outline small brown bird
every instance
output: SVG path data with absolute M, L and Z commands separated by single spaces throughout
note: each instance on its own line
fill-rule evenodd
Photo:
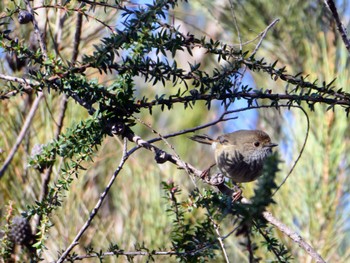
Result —
M 269 135 L 262 131 L 258 130 L 239 130 L 231 133 L 221 135 L 217 139 L 213 139 L 206 135 L 196 135 L 190 138 L 195 141 L 202 143 L 211 145 L 215 151 L 215 159 L 219 169 L 224 175 L 232 179 L 234 183 L 250 182 L 256 179 L 261 175 L 264 161 L 268 156 L 272 154 L 272 148 L 278 145 L 271 142 Z M 206 172 L 209 172 L 210 168 L 216 164 L 210 166 Z

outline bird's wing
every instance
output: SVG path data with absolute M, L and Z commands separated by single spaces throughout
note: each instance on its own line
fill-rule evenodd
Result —
M 220 144 L 225 145 L 236 145 L 236 141 L 234 140 L 233 139 L 233 138 L 229 136 L 231 134 L 222 134 L 224 135 L 220 135 L 217 139 L 216 142 L 217 140 Z

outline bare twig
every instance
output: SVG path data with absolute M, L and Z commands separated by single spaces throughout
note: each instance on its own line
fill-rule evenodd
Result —
M 240 49 L 241 53 L 243 49 L 242 42 L 241 34 L 239 28 L 236 16 L 234 10 L 234 4 L 232 0 L 229 0 L 230 4 L 230 8 L 231 14 L 233 18 L 234 22 L 234 25 L 236 29 L 239 42 Z
M 230 262 L 225 246 L 224 242 L 223 242 L 224 240 L 221 235 L 219 228 L 217 224 L 214 224 L 214 228 L 216 232 L 217 235 L 217 239 L 221 247 L 221 251 L 223 252 L 223 256 L 224 256 L 226 262 L 228 263 Z M 211 220 L 213 221 L 212 217 Z
M 58 139 L 62 129 L 64 119 L 68 101 L 67 96 L 64 94 L 61 99 L 60 112 L 57 123 L 56 131 L 54 136 L 56 140 Z M 46 170 L 44 175 L 42 177 L 41 187 L 41 191 L 39 199 L 39 203 L 43 201 L 47 195 L 48 191 L 48 185 L 50 181 L 51 176 L 53 167 L 53 165 L 50 165 Z M 37 231 L 42 217 L 38 216 L 35 221 L 35 231 Z
M 167 139 L 168 138 L 174 137 L 185 134 L 190 133 L 203 129 L 207 128 L 216 124 L 220 122 L 236 119 L 239 117 L 236 117 L 224 118 L 227 114 L 227 112 L 225 112 L 215 120 L 211 122 L 191 128 L 178 131 L 178 132 L 171 133 L 163 136 L 163 138 Z M 149 143 L 153 143 L 161 140 L 162 139 L 158 137 L 148 141 Z
M 34 8 L 36 9 L 47 8 L 45 9 L 51 8 L 62 9 L 68 11 L 74 11 L 79 13 L 85 16 L 94 20 L 103 25 L 103 27 L 107 28 L 108 29 L 113 33 L 117 33 L 116 32 L 113 28 L 114 27 L 107 24 L 101 20 L 95 17 L 90 15 L 80 8 L 74 8 L 70 9 L 60 5 L 42 5 L 44 6 L 36 7 Z
M 35 113 L 38 108 L 40 101 L 44 96 L 43 93 L 38 94 L 38 95 L 33 103 L 24 123 L 15 143 L 12 148 L 5 161 L 0 170 L 0 179 L 4 174 L 12 160 L 20 145 L 25 136 L 34 117 Z
M 325 0 L 324 2 L 331 12 L 336 22 L 337 28 L 341 36 L 346 48 L 350 54 L 350 40 L 347 36 L 347 34 L 346 29 L 342 23 L 338 13 L 337 9 L 333 0 Z
M 273 225 L 278 229 L 285 234 L 295 242 L 304 250 L 318 263 L 324 263 L 326 262 L 317 252 L 313 247 L 309 244 L 297 233 L 288 227 L 277 219 L 269 212 L 265 211 L 264 213 L 263 211 L 263 216 L 267 221 Z
M 33 90 L 32 86 L 39 85 L 39 82 L 33 80 L 22 78 L 5 75 L 0 73 L 0 79 L 18 83 L 22 85 L 23 89 L 25 92 L 29 92 Z M 19 91 L 20 90 L 13 90 L 1 95 L 0 94 L 0 99 L 7 99 L 11 97 L 16 95 Z
M 166 138 L 154 129 L 148 124 L 143 121 L 139 118 L 135 118 L 136 120 L 148 128 L 154 133 L 158 135 L 158 138 L 164 142 L 173 152 L 176 158 L 183 163 L 183 167 L 187 167 L 186 166 L 186 163 L 184 162 L 176 151 L 174 146 L 168 142 L 167 138 Z M 186 168 L 185 169 L 185 170 L 190 177 L 191 180 L 195 187 L 198 189 L 196 184 L 191 175 L 192 175 L 188 169 Z
M 34 32 L 36 35 L 41 49 L 43 54 L 44 58 L 47 58 L 47 50 L 46 45 L 44 40 L 43 35 L 39 28 L 37 21 L 35 18 L 35 14 L 30 4 L 29 0 L 24 0 L 25 3 L 28 11 L 29 12 L 31 13 L 33 18 Z
M 125 134 L 129 141 L 134 142 L 137 146 L 130 150 L 130 154 L 142 147 L 153 152 L 155 155 L 156 161 L 159 163 L 163 163 L 167 161 L 168 161 L 183 169 L 188 169 L 188 171 L 196 176 L 200 177 L 202 173 L 202 172 L 198 170 L 190 164 L 186 164 L 173 155 L 169 154 L 157 147 L 147 141 L 143 140 L 140 136 L 138 136 L 131 132 Z
M 130 155 L 130 152 L 127 151 L 127 141 L 128 140 L 124 139 L 124 143 L 123 154 L 120 162 L 117 169 L 115 171 L 112 176 L 103 193 L 101 194 L 99 199 L 95 206 L 91 212 L 89 217 L 85 224 L 82 227 L 79 232 L 71 243 L 69 247 L 63 252 L 57 262 L 58 263 L 59 263 L 63 262 L 73 248 L 78 244 L 81 237 L 90 225 L 93 219 L 96 215 L 101 207 L 103 202 L 112 186 L 115 180 L 121 171 L 126 161 Z
M 283 185 L 287 180 L 294 170 L 302 155 L 306 146 L 307 141 L 308 139 L 310 127 L 310 121 L 307 113 L 302 107 L 298 106 L 293 106 L 296 108 L 300 109 L 304 114 L 306 118 L 306 122 L 307 124 L 305 138 L 301 148 L 297 157 L 294 163 L 289 172 L 275 190 L 272 196 L 276 194 L 276 193 Z
M 267 33 L 274 25 L 280 21 L 280 19 L 276 19 L 271 23 L 270 23 L 262 33 L 259 41 L 254 50 L 255 51 L 253 51 L 251 56 L 254 56 L 260 47 Z
M 118 255 L 131 256 L 150 256 L 154 255 L 159 256 L 183 255 L 194 255 L 212 246 L 217 242 L 215 241 L 205 244 L 206 245 L 201 244 L 198 248 L 190 251 L 178 252 L 180 251 L 133 251 L 117 250 L 105 252 L 101 254 L 97 255 L 96 253 L 86 254 L 88 255 L 76 256 L 72 257 L 71 259 L 75 261 L 90 258 L 101 257 L 105 258 L 105 257 Z M 222 241 L 228 238 L 231 234 L 237 231 L 238 227 L 237 225 L 229 234 L 228 234 L 222 237 Z
M 79 46 L 81 39 L 82 21 L 83 16 L 82 13 L 78 13 L 77 16 L 76 30 L 75 33 L 73 47 L 73 53 L 71 62 L 73 66 L 74 65 L 77 59 L 79 52 Z
M 0 73 L 0 79 L 2 79 L 7 80 L 12 82 L 16 82 L 20 84 L 23 84 L 25 89 L 29 91 L 33 90 L 32 89 L 31 86 L 34 86 L 39 85 L 39 81 L 38 83 L 37 81 L 23 78 L 16 77 L 5 75 Z

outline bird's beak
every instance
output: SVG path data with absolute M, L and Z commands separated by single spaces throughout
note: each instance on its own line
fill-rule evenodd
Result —
M 278 146 L 278 144 L 274 143 L 270 143 L 264 146 L 266 147 L 270 147 L 270 148 Z

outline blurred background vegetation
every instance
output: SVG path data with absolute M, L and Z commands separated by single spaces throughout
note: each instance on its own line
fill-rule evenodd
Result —
M 349 93 L 349 57 L 331 16 L 323 1 L 311 0 L 282 1 L 249 0 L 224 1 L 220 0 L 181 2 L 175 10 L 170 10 L 167 22 L 199 37 L 204 35 L 239 47 L 236 21 L 244 51 L 252 52 L 259 41 L 258 35 L 276 18 L 281 19 L 266 35 L 255 57 L 264 58 L 271 62 L 278 60 L 278 66 L 286 66 L 288 71 L 293 74 L 300 72 L 308 76 L 308 81 L 329 82 L 336 78 L 335 85 Z M 310 129 L 308 140 L 302 158 L 287 181 L 274 197 L 276 204 L 269 207 L 269 211 L 283 222 L 299 233 L 329 262 L 348 262 L 350 257 L 349 185 L 350 141 L 349 120 L 341 109 L 326 111 L 327 106 L 317 105 L 314 112 L 309 111 Z M 141 149 L 128 160 L 99 213 L 75 250 L 76 253 L 84 254 L 83 246 L 92 245 L 96 251 L 107 250 L 110 243 L 117 243 L 123 250 L 134 250 L 136 244 L 144 243 L 146 247 L 155 249 L 169 247 L 172 219 L 165 211 L 168 207 L 161 181 L 174 181 L 182 190 L 181 196 L 185 201 L 194 186 L 186 173 L 170 164 L 155 164 L 153 154 Z M 63 207 L 55 212 L 53 218 L 54 226 L 49 231 L 43 256 L 46 262 L 56 259 L 58 251 L 68 246 L 85 221 L 118 164 L 122 151 L 122 141 L 108 136 L 97 151 L 93 162 L 85 164 L 86 171 L 81 173 L 68 192 Z M 17 214 L 26 210 L 26 206 L 38 200 L 41 190 L 41 174 L 36 170 L 28 167 L 28 161 L 33 147 L 38 144 L 45 144 L 54 138 L 63 95 L 52 92 L 46 94 L 27 134 L 5 175 L 0 180 L 0 217 L 5 218 L 10 201 Z M 307 122 L 304 114 L 297 109 L 283 110 L 260 109 L 238 114 L 238 119 L 216 125 L 202 132 L 215 135 L 240 129 L 261 128 L 271 135 L 272 139 L 280 144 L 279 151 L 282 161 L 276 184 L 282 182 L 296 160 L 306 136 Z M 75 27 L 69 26 L 76 23 L 76 12 L 53 7 L 65 1 L 44 1 L 34 0 L 32 6 L 52 5 L 50 7 L 37 9 L 40 24 L 47 29 L 45 37 L 49 51 L 55 50 L 63 60 L 71 60 Z M 175 106 L 171 111 L 154 109 L 152 116 L 146 110 L 141 112 L 138 117 L 162 135 L 197 126 L 213 120 L 222 112 L 221 104 L 215 104 L 210 111 L 203 103 L 197 103 L 194 108 L 183 109 L 183 105 Z M 35 97 L 34 93 L 2 100 L 0 104 L 0 162 L 3 162 L 15 141 Z M 121 26 L 122 16 L 114 9 L 97 7 L 89 12 L 90 18 L 84 17 L 78 62 L 84 54 L 91 55 L 95 44 L 111 32 L 96 19 L 112 27 Z M 186 134 L 168 140 L 183 160 L 203 169 L 214 159 L 209 148 L 189 141 Z M 275 81 L 265 75 L 247 71 L 244 81 L 257 89 L 266 88 L 282 93 L 290 87 L 280 80 Z M 188 67 L 188 62 L 200 62 L 203 69 L 209 72 L 220 65 L 213 57 L 207 56 L 199 47 L 191 57 L 185 52 L 175 58 L 182 67 Z M 0 73 L 21 77 L 31 70 L 30 65 L 14 65 L 17 58 L 2 53 L 0 63 Z M 87 117 L 87 112 L 74 102 L 69 99 L 62 131 Z M 232 236 L 224 241 L 232 262 L 249 262 L 247 255 L 239 244 L 240 238 Z M 33 24 L 21 25 L 14 18 L 10 24 L 14 37 L 21 41 L 38 45 L 33 39 Z M 159 92 L 172 94 L 174 90 L 152 85 L 140 78 L 135 80 L 138 97 L 153 97 Z M 296 262 L 311 262 L 311 258 L 285 235 L 275 232 L 290 250 Z M 86 74 L 106 86 L 116 77 L 112 74 L 101 74 L 96 70 L 89 70 Z M 144 124 L 138 123 L 132 130 L 144 139 L 149 139 L 155 136 Z M 337 4 L 345 25 L 348 25 L 349 2 L 339 0 Z M 62 162 L 57 162 L 53 169 L 52 181 L 58 178 Z M 16 1 L 5 0 L 0 3 L 1 14 Z M 251 196 L 254 183 L 244 184 L 244 195 Z M 224 234 L 233 228 L 227 218 L 221 225 Z M 145 1 L 126 1 L 125 5 L 133 6 L 144 5 Z M 108 258 L 106 262 L 124 262 L 125 258 Z M 204 212 L 199 211 L 187 220 L 194 220 Z M 247 106 L 239 101 L 231 107 L 238 108 Z M 171 152 L 167 145 L 159 143 L 159 147 Z M 144 258 L 136 257 L 135 262 L 144 262 Z M 208 187 L 199 183 L 199 189 Z M 155 262 L 163 262 L 160 256 Z

